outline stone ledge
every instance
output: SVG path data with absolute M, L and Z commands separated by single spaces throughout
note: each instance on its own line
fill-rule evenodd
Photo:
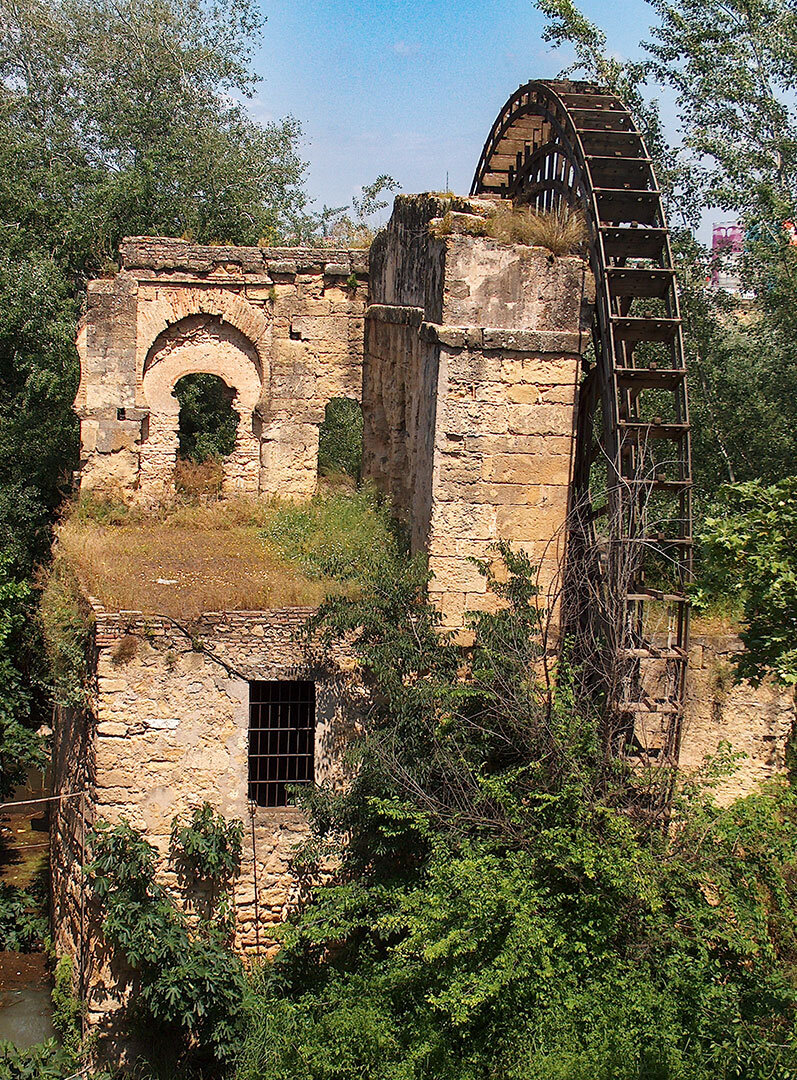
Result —
M 463 327 L 425 322 L 420 325 L 419 334 L 422 340 L 440 344 L 450 348 L 465 348 L 488 351 L 504 351 L 526 353 L 538 355 L 580 355 L 584 336 L 576 332 L 518 330 L 494 328 Z
M 350 273 L 368 274 L 368 253 L 365 249 L 316 248 L 307 246 L 263 248 L 251 246 L 221 246 L 193 244 L 179 239 L 155 237 L 125 237 L 118 246 L 122 270 L 179 270 L 208 274 L 221 265 L 233 264 L 246 273 L 261 273 L 265 270 L 281 273 L 313 272 L 330 276 L 344 276 Z
M 385 323 L 400 325 L 421 326 L 425 312 L 423 308 L 410 306 L 373 304 L 366 308 L 365 315 L 366 319 L 370 318 Z

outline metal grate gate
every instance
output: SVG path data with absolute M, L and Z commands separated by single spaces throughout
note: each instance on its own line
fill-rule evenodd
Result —
M 249 798 L 262 807 L 276 807 L 289 805 L 291 800 L 287 788 L 296 784 L 312 783 L 314 776 L 315 686 L 311 681 L 252 681 L 250 685 L 249 760 Z

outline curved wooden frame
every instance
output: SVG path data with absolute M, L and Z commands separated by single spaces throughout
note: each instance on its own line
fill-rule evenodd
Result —
M 691 460 L 685 362 L 678 294 L 665 214 L 650 156 L 628 110 L 616 96 L 592 84 L 559 80 L 530 82 L 518 89 L 502 108 L 485 143 L 472 186 L 472 195 L 492 194 L 552 212 L 563 204 L 582 209 L 587 223 L 590 265 L 596 281 L 593 360 L 585 362 L 580 391 L 568 551 L 567 632 L 594 656 L 593 668 L 600 668 L 608 749 L 651 765 L 677 764 L 682 722 L 688 647 L 689 609 L 686 587 L 691 577 Z M 595 461 L 605 465 L 605 507 L 596 506 Z M 606 513 L 608 532 L 599 540 L 594 522 Z M 602 415 L 595 433 L 598 403 Z

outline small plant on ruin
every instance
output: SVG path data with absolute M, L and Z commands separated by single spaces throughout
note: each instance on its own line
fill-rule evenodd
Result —
M 71 569 L 63 560 L 55 560 L 41 596 L 39 613 L 49 664 L 52 695 L 56 703 L 63 707 L 82 707 L 87 701 L 88 651 L 92 616 Z
M 485 213 L 456 213 L 449 209 L 429 226 L 431 234 L 440 239 L 456 234 L 490 237 L 505 243 L 544 247 L 554 255 L 584 254 L 587 237 L 586 221 L 582 212 L 563 204 L 554 211 L 539 211 L 529 206 L 518 206 L 510 202 L 501 202 Z
M 582 213 L 563 204 L 554 211 L 538 211 L 530 207 L 500 207 L 485 222 L 486 234 L 502 241 L 546 248 L 554 255 L 564 255 L 583 252 L 587 238 L 586 221 Z
M 126 821 L 115 825 L 100 821 L 89 836 L 92 859 L 86 871 L 92 893 L 101 907 L 103 936 L 137 973 L 140 990 L 131 1007 L 146 1027 L 149 1045 L 171 1053 L 176 1069 L 203 1064 L 217 1068 L 233 1060 L 241 1041 L 243 1018 L 241 1006 L 247 986 L 241 961 L 228 946 L 230 927 L 226 913 L 209 912 L 208 918 L 190 919 L 172 896 L 156 879 L 158 851 Z M 176 821 L 174 828 L 175 837 L 185 839 L 190 851 L 181 855 L 201 871 L 223 876 L 230 872 L 240 848 L 240 829 L 204 807 L 199 809 L 197 830 Z
M 82 1020 L 85 1006 L 77 997 L 75 990 L 74 965 L 72 959 L 65 954 L 59 960 L 56 966 L 53 979 L 52 1001 L 53 1009 L 52 1019 L 54 1028 L 58 1033 L 62 1046 L 71 1059 L 77 1062 L 84 1051 L 82 1035 Z

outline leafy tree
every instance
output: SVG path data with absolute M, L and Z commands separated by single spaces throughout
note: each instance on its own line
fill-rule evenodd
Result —
M 693 154 L 704 191 L 703 204 L 738 214 L 748 221 L 771 221 L 786 209 L 790 214 L 797 203 L 797 125 L 794 118 L 792 96 L 797 74 L 797 12 L 788 0 L 649 0 L 658 20 L 651 28 L 651 41 L 644 46 L 650 57 L 649 72 L 676 91 L 685 148 Z
M 369 222 L 369 218 L 383 210 L 389 205 L 389 201 L 381 196 L 386 192 L 393 192 L 400 188 L 399 183 L 387 174 L 381 174 L 373 182 L 362 187 L 360 196 L 353 197 L 351 207 L 332 207 L 324 206 L 319 217 L 319 228 L 323 237 L 322 242 L 357 248 L 369 248 L 375 234 L 374 228 Z
M 706 519 L 703 538 L 714 580 L 707 581 L 697 595 L 698 604 L 703 595 L 720 593 L 738 596 L 744 615 L 744 626 L 740 634 L 747 650 L 736 659 L 739 674 L 757 683 L 768 673 L 773 673 L 782 684 L 797 685 L 797 478 L 791 477 L 772 485 L 753 481 L 725 488 L 715 514 Z
M 71 408 L 80 378 L 74 340 L 86 280 L 100 272 L 112 272 L 116 246 L 125 234 L 186 235 L 204 242 L 256 243 L 262 238 L 305 237 L 315 227 L 303 189 L 304 165 L 298 153 L 299 125 L 292 118 L 259 126 L 250 119 L 242 103 L 256 85 L 249 64 L 264 21 L 255 0 L 120 0 L 0 0 L 0 235 L 0 553 L 4 588 L 10 605 L 0 639 L 0 710 L 4 739 L 2 783 L 6 792 L 21 761 L 35 762 L 35 741 L 23 725 L 43 713 L 49 680 L 33 613 L 36 595 L 29 587 L 36 565 L 48 558 L 53 520 L 78 461 L 78 426 Z
M 651 0 L 654 22 L 638 59 L 622 62 L 607 55 L 605 34 L 588 21 L 570 0 L 539 0 L 537 6 L 549 20 L 544 37 L 557 44 L 569 44 L 577 54 L 572 69 L 617 91 L 628 104 L 645 134 L 674 231 L 674 251 L 681 286 L 694 440 L 694 465 L 698 518 L 705 516 L 721 482 L 761 479 L 770 483 L 791 474 L 797 450 L 795 403 L 797 280 L 797 250 L 791 247 L 781 225 L 797 213 L 797 143 L 791 96 L 797 60 L 797 16 L 788 0 L 764 0 L 751 3 L 720 0 Z M 746 246 L 740 269 L 755 303 L 743 305 L 704 286 L 712 268 L 709 254 L 691 233 L 701 214 L 714 207 L 736 215 L 746 226 Z M 679 142 L 668 146 L 651 90 L 657 83 L 674 89 L 679 112 Z

